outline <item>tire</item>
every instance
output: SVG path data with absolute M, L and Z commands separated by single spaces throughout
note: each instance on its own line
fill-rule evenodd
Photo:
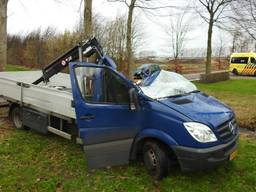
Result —
M 24 127 L 22 120 L 22 109 L 19 107 L 14 107 L 11 111 L 11 119 L 13 123 L 13 126 L 17 129 L 23 129 Z
M 234 75 L 238 75 L 238 73 L 237 69 L 233 69 L 232 72 Z
M 164 146 L 157 142 L 149 141 L 143 145 L 143 157 L 144 163 L 148 173 L 155 179 L 158 180 L 160 180 L 168 175 L 169 169 L 169 159 L 167 151 Z

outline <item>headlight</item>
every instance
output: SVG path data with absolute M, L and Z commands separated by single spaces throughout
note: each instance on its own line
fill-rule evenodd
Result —
M 186 122 L 184 123 L 183 124 L 186 129 L 194 139 L 202 143 L 213 142 L 217 141 L 217 139 L 215 135 L 211 129 L 207 126 L 203 124 L 195 122 Z

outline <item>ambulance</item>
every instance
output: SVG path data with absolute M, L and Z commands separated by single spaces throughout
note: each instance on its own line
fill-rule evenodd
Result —
M 256 76 L 256 53 L 250 52 L 248 53 L 233 53 L 230 58 L 230 64 L 229 71 L 236 75 L 252 75 Z

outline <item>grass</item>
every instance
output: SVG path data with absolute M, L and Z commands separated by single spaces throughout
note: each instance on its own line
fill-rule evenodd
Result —
M 236 80 L 232 80 L 215 83 L 209 84 L 196 83 L 197 87 L 208 94 L 213 96 L 222 101 L 233 108 L 237 116 L 237 119 L 240 126 L 251 130 L 256 131 L 256 80 L 252 79 L 238 79 Z
M 146 173 L 142 165 L 138 164 L 114 168 L 99 170 L 90 173 L 87 171 L 86 162 L 81 146 L 73 144 L 68 141 L 52 135 L 48 136 L 43 136 L 29 131 L 9 129 L 11 130 L 9 134 L 0 140 L 0 191 L 175 191 L 179 192 L 188 191 L 194 192 L 219 191 L 235 191 L 239 192 L 243 190 L 248 192 L 256 190 L 255 180 L 256 182 L 256 141 L 251 139 L 245 138 L 240 139 L 239 148 L 239 156 L 235 161 L 225 163 L 213 171 L 190 173 L 181 173 L 178 169 L 173 171 L 169 177 L 159 182 L 153 181 Z
M 256 80 L 254 79 L 234 79 L 232 80 L 225 81 L 214 83 L 208 84 L 198 83 L 199 88 L 207 91 L 216 92 L 214 93 L 222 92 L 236 94 L 252 96 L 250 95 L 256 95 L 256 90 L 255 88 L 256 84 Z
M 8 65 L 5 67 L 5 71 L 27 71 L 32 69 L 29 68 L 24 66 L 14 65 Z
M 159 182 L 153 181 L 147 174 L 143 166 L 138 163 L 132 163 L 131 165 L 88 172 L 86 165 L 86 160 L 81 146 L 75 144 L 53 135 L 43 136 L 31 131 L 20 130 L 16 130 L 11 127 L 9 123 L 0 124 L 0 192 L 25 191 L 112 191 L 144 191 L 203 192 L 213 191 L 218 192 L 226 191 L 239 192 L 243 191 L 250 192 L 256 191 L 256 140 L 242 136 L 239 143 L 239 154 L 235 161 L 225 163 L 213 171 L 188 173 L 183 173 L 178 169 L 174 169 L 170 176 Z M 239 123 L 246 126 L 250 126 L 252 122 L 250 119 L 255 119 L 256 109 L 256 89 L 256 81 L 252 80 L 232 80 L 213 84 L 197 84 L 198 88 L 220 99 L 234 108 L 238 117 Z M 18 70 L 12 65 L 9 70 Z

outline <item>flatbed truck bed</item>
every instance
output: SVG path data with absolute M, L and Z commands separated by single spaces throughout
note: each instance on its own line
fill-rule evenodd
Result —
M 71 107 L 72 101 L 72 92 L 70 82 L 70 78 L 68 74 L 60 73 L 51 78 L 51 82 L 44 84 L 43 82 L 37 85 L 31 84 L 34 80 L 41 76 L 41 71 L 23 71 L 21 72 L 0 72 L 0 89 L 1 97 L 7 100 L 14 101 L 15 103 L 19 103 L 23 105 L 32 107 L 37 108 L 46 112 L 47 113 L 59 115 L 68 118 L 75 119 L 75 110 Z
M 77 123 L 75 109 L 72 92 L 71 82 L 69 74 L 61 73 L 61 71 L 68 67 L 70 62 L 78 61 L 82 62 L 84 58 L 89 58 L 94 55 L 97 60 L 101 64 L 110 62 L 112 65 L 112 60 L 104 55 L 101 46 L 95 37 L 90 39 L 79 43 L 69 50 L 51 62 L 40 71 L 5 72 L 0 72 L 0 97 L 9 102 L 9 115 L 13 123 L 15 128 L 22 128 L 25 126 L 44 134 L 51 132 L 65 138 L 82 144 L 79 131 L 77 127 Z M 6 107 L 6 103 L 4 105 L 0 107 Z
M 43 82 L 35 86 L 32 82 L 36 79 L 41 76 L 41 71 L 24 71 L 20 72 L 0 72 L 0 96 L 7 101 L 12 105 L 16 104 L 30 110 L 34 110 L 35 112 L 28 111 L 25 115 L 34 119 L 32 116 L 36 114 L 36 112 L 40 112 L 36 118 L 42 119 L 41 117 L 46 117 L 47 121 L 47 126 L 40 126 L 45 123 L 39 121 L 39 122 L 34 121 L 28 118 L 27 121 L 31 121 L 33 127 L 38 131 L 44 134 L 50 132 L 77 143 L 82 144 L 79 134 L 75 125 L 75 110 L 72 106 L 72 101 L 73 99 L 69 75 L 64 73 L 59 73 L 52 77 L 51 82 L 46 84 Z

